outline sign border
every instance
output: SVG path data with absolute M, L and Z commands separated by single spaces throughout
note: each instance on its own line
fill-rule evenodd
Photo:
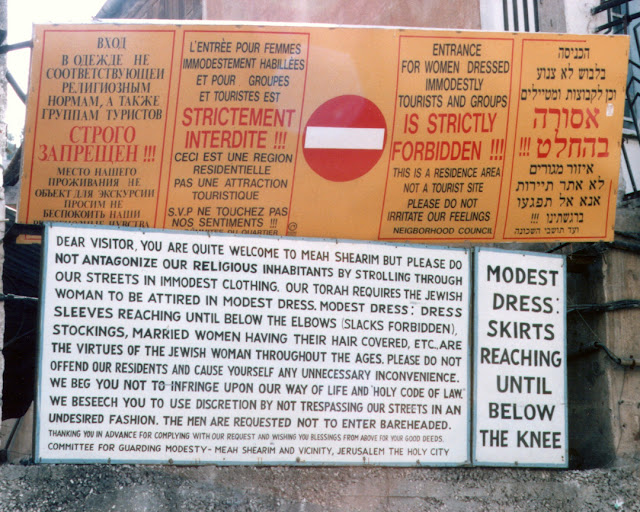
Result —
M 473 305 L 473 318 L 474 322 L 473 329 L 473 385 L 474 407 L 472 413 L 472 418 L 473 427 L 471 435 L 472 443 L 472 460 L 471 464 L 475 467 L 514 467 L 567 469 L 569 464 L 569 427 L 567 361 L 566 282 L 567 278 L 566 263 L 566 257 L 562 255 L 518 250 L 513 251 L 504 249 L 475 247 L 473 251 L 473 278 L 474 282 Z M 563 283 L 565 294 L 565 299 L 562 303 L 562 313 L 564 320 L 564 353 L 562 369 L 564 377 L 565 446 L 564 455 L 565 463 L 537 463 L 501 462 L 483 462 L 477 460 L 477 437 L 475 436 L 477 424 L 477 407 L 475 398 L 479 395 L 478 390 L 478 369 L 476 365 L 478 356 L 478 331 L 479 323 L 477 313 L 479 296 L 478 291 L 479 259 L 477 255 L 481 252 L 487 252 L 517 254 L 528 256 L 546 256 L 563 260 Z
M 55 222 L 45 222 L 41 258 L 40 304 L 39 309 L 36 379 L 34 402 L 33 444 L 32 455 L 35 463 L 70 464 L 134 464 L 188 466 L 248 466 L 337 467 L 419 467 L 427 468 L 444 467 L 469 467 L 473 465 L 471 449 L 472 423 L 472 393 L 473 335 L 472 330 L 474 321 L 472 300 L 474 272 L 472 256 L 474 252 L 472 248 L 462 247 L 453 247 L 406 243 L 402 244 L 374 241 L 324 238 L 299 238 L 276 236 L 262 236 L 243 234 L 164 230 L 155 228 L 140 228 L 121 226 L 74 224 Z M 89 458 L 65 459 L 47 458 L 40 455 L 40 438 L 41 426 L 39 410 L 43 399 L 41 389 L 44 337 L 43 326 L 44 320 L 46 281 L 44 277 L 46 272 L 49 253 L 52 247 L 49 243 L 52 228 L 56 227 L 76 229 L 140 232 L 141 233 L 162 233 L 170 236 L 197 235 L 218 236 L 226 238 L 279 239 L 328 242 L 335 243 L 341 242 L 360 245 L 381 245 L 395 247 L 408 247 L 425 250 L 436 249 L 465 253 L 467 259 L 469 283 L 469 313 L 467 331 L 467 392 L 466 403 L 468 414 L 467 421 L 466 460 L 461 462 L 426 463 L 390 462 L 343 462 L 325 461 L 299 462 L 295 460 L 274 460 L 265 462 L 205 460 L 175 461 L 171 459 L 157 459 L 153 460 L 137 459 L 93 459 Z

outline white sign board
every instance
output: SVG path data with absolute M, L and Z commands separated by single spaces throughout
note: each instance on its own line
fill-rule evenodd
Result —
M 476 251 L 475 270 L 475 344 L 474 367 L 475 376 L 474 449 L 474 464 L 478 465 L 566 467 L 568 463 L 565 320 L 565 262 L 562 256 L 501 251 L 492 249 L 480 249 Z
M 36 462 L 80 462 L 173 463 L 459 465 L 470 462 L 469 351 L 470 256 L 468 250 L 380 244 L 149 231 L 85 226 L 47 225 L 45 236 L 35 457 Z

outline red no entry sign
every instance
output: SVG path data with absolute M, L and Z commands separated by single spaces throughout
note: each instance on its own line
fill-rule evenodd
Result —
M 303 139 L 303 151 L 306 161 L 317 174 L 330 181 L 343 182 L 359 178 L 372 169 L 382 155 L 386 139 L 386 124 L 383 115 L 376 105 L 368 99 L 355 95 L 344 95 L 329 100 L 318 107 L 310 117 L 305 128 Z

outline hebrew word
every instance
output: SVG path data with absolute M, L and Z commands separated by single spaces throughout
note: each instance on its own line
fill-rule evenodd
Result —
M 531 235 L 540 234 L 541 232 L 541 228 L 514 228 L 515 234 L 518 235 Z
M 569 213 L 547 213 L 547 223 L 552 224 L 563 224 L 584 223 L 584 214 L 580 212 L 571 212 Z
M 616 89 L 610 89 L 608 88 L 603 91 L 598 84 L 598 88 L 586 89 L 567 89 L 565 100 L 575 100 L 579 101 L 581 100 L 593 102 L 593 101 L 602 99 L 603 94 L 605 94 L 605 101 L 612 101 L 617 97 L 617 93 Z
M 575 198 L 571 197 L 563 196 L 564 195 L 560 194 L 560 207 L 572 207 L 573 205 L 573 199 Z
M 527 197 L 523 198 L 517 198 L 518 207 L 522 209 L 529 208 L 544 208 L 552 206 L 552 198 L 548 197 L 544 198 L 540 197 L 537 198 L 533 197 L 528 198 Z
M 531 88 L 521 90 L 521 100 L 526 100 L 530 97 L 535 100 L 539 95 L 544 97 L 544 99 L 548 101 L 561 99 L 562 89 L 555 89 L 537 88 L 532 84 Z
M 574 72 L 574 67 L 573 69 L 569 63 L 566 68 L 561 68 L 561 79 L 571 79 L 572 76 Z
M 589 80 L 606 80 L 606 71 L 604 68 L 600 68 L 596 66 L 591 68 L 578 68 L 578 75 L 580 80 L 586 79 Z
M 530 174 L 534 175 L 538 173 L 538 171 L 545 174 L 556 174 L 560 175 L 564 173 L 564 168 L 563 164 L 530 164 Z
M 584 59 L 589 59 L 590 48 L 569 48 L 559 47 L 558 58 L 569 59 L 571 58 L 579 60 Z
M 594 172 L 593 169 L 593 164 L 567 164 L 569 171 L 570 174 L 581 174 L 581 173 L 584 168 L 586 174 L 591 174 Z
M 580 206 L 584 206 L 588 207 L 595 206 L 600 206 L 600 202 L 601 198 L 600 196 L 581 196 L 580 199 Z
M 562 186 L 563 191 L 580 190 L 584 189 L 583 188 L 583 184 L 582 180 L 570 180 L 564 181 L 566 180 L 560 180 L 560 183 Z
M 517 183 L 516 192 L 521 191 L 530 191 L 534 192 L 536 189 L 547 192 L 549 191 L 553 191 L 553 187 L 554 185 L 553 181 L 518 181 Z
M 600 111 L 597 107 L 593 111 L 588 108 L 584 109 L 578 108 L 573 108 L 570 110 L 566 108 L 535 108 L 534 112 L 536 116 L 542 115 L 542 128 L 546 128 L 547 120 L 547 114 L 557 118 L 556 125 L 556 129 L 560 128 L 561 121 L 564 115 L 564 129 L 570 126 L 576 130 L 584 126 L 586 128 L 599 128 L 597 117 Z M 536 128 L 538 124 L 539 116 L 534 119 L 533 127 Z
M 556 68 L 554 67 L 538 67 L 537 70 L 537 78 L 538 80 L 545 79 L 550 79 L 552 80 L 556 78 Z
M 538 147 L 537 152 L 537 158 L 546 158 L 550 155 L 552 148 L 557 149 L 555 156 L 559 158 L 568 149 L 568 154 L 563 155 L 567 157 L 589 157 L 605 158 L 609 156 L 608 146 L 609 146 L 608 138 L 598 137 L 600 138 L 590 137 L 572 137 L 568 139 L 564 137 L 558 137 L 558 130 L 556 130 L 556 134 L 552 142 L 551 138 L 545 139 L 537 138 Z M 590 155 L 588 153 L 589 145 L 591 149 Z M 596 143 L 599 147 L 596 153 Z

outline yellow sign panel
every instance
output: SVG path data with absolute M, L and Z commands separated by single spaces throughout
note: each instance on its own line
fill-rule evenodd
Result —
M 27 224 L 51 221 L 260 234 L 449 243 L 612 239 L 614 225 L 628 46 L 627 37 L 437 31 L 411 29 L 259 25 L 128 25 L 36 26 L 27 119 L 19 221 Z

